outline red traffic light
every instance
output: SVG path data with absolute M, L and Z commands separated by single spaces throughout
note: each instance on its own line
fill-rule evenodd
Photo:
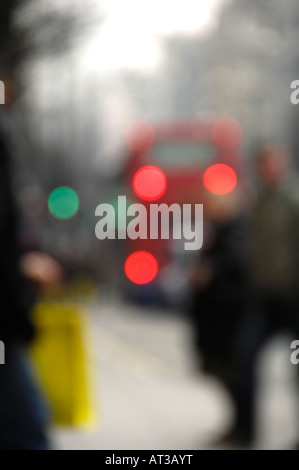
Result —
M 232 192 L 235 187 L 237 183 L 237 177 L 235 171 L 229 166 L 225 164 L 215 164 L 207 168 L 203 176 L 203 183 L 206 189 L 212 193 L 218 195 L 224 195 Z
M 165 175 L 163 171 L 157 167 L 153 166 L 146 166 L 139 169 L 135 174 L 133 180 L 133 188 L 138 197 L 145 200 L 152 201 L 158 199 L 165 193 L 167 185 L 167 180 Z
M 138 251 L 131 254 L 127 259 L 124 267 L 126 275 L 130 281 L 136 284 L 140 285 L 150 283 L 156 276 L 158 272 L 158 263 L 156 259 L 153 255 L 148 252 L 144 251 Z

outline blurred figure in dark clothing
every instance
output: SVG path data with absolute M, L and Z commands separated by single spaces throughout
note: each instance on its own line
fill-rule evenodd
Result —
M 19 270 L 19 263 L 20 255 L 17 245 L 17 233 L 15 209 L 11 187 L 11 181 L 9 157 L 8 150 L 4 141 L 3 130 L 0 129 L 0 242 L 1 259 L 0 274 L 1 304 L 2 311 L 1 316 L 1 340 L 5 342 L 6 347 L 10 347 L 17 341 L 29 341 L 33 335 L 33 329 L 28 317 L 28 313 L 33 304 L 33 295 L 23 279 Z M 10 314 L 13 310 L 14 314 Z
M 247 297 L 246 268 L 247 252 L 247 225 L 246 218 L 239 204 L 240 200 L 238 194 L 234 193 L 224 196 L 209 195 L 204 205 L 205 220 L 204 225 L 204 242 L 198 258 L 192 269 L 191 277 L 192 305 L 192 313 L 195 336 L 195 343 L 202 362 L 203 370 L 214 375 L 220 379 L 230 393 L 232 400 L 235 401 L 237 376 L 235 366 L 235 349 L 236 337 L 240 320 L 245 308 Z
M 48 449 L 49 447 L 45 431 L 46 427 L 46 413 L 45 408 L 35 384 L 26 360 L 25 348 L 33 337 L 34 331 L 29 318 L 29 313 L 33 304 L 34 298 L 29 287 L 20 272 L 19 266 L 20 256 L 17 244 L 17 237 L 16 214 L 11 186 L 10 163 L 10 158 L 5 131 L 0 121 L 0 257 L 1 261 L 0 268 L 0 340 L 4 342 L 5 348 L 5 364 L 0 365 L 0 450 Z
M 251 276 L 253 289 L 252 304 L 247 316 L 242 323 L 239 339 L 238 352 L 237 356 L 239 360 L 239 380 L 237 422 L 235 436 L 250 443 L 255 436 L 256 430 L 256 364 L 259 353 L 266 342 L 273 334 L 285 329 L 290 331 L 292 339 L 299 339 L 299 192 L 298 177 L 292 168 L 289 155 L 278 145 L 269 145 L 261 148 L 257 155 L 257 171 L 260 182 L 260 189 L 252 209 L 252 229 Z

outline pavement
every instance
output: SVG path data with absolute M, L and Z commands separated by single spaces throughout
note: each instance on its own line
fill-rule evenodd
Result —
M 95 427 L 89 430 L 53 428 L 53 438 L 56 446 L 61 449 L 96 450 L 135 450 L 146 449 L 189 450 L 213 448 L 211 442 L 228 430 L 233 421 L 234 411 L 228 395 L 217 380 L 197 371 L 192 351 L 190 326 L 184 314 L 127 305 L 116 302 L 95 302 L 88 307 L 88 317 L 92 343 L 88 357 L 96 379 L 95 394 L 99 418 Z M 282 336 L 270 342 L 262 353 L 259 365 L 260 380 L 258 414 L 259 418 L 256 448 L 265 449 L 285 449 L 291 446 L 298 432 L 297 417 L 298 412 L 297 395 L 295 384 L 296 366 L 291 365 L 289 344 Z

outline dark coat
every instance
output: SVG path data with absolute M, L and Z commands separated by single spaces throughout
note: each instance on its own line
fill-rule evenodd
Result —
M 196 348 L 199 353 L 203 363 L 203 369 L 217 375 L 224 380 L 228 380 L 232 372 L 232 366 L 234 359 L 234 348 L 240 320 L 246 307 L 249 293 L 247 279 L 247 257 L 248 251 L 247 236 L 248 232 L 245 217 L 239 216 L 230 221 L 214 226 L 214 237 L 212 241 L 207 247 L 203 246 L 200 259 L 209 262 L 212 267 L 212 276 L 209 283 L 201 290 L 193 291 L 192 312 Z
M 29 319 L 29 313 L 33 303 L 33 296 L 19 270 L 19 259 L 20 255 L 17 242 L 17 223 L 16 212 L 11 185 L 10 163 L 9 152 L 4 136 L 0 133 L 0 339 L 8 347 L 13 344 L 30 340 L 33 334 L 33 329 Z

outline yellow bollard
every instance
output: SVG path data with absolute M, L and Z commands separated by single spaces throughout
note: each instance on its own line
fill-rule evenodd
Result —
M 93 427 L 96 421 L 95 403 L 93 397 L 91 366 L 87 356 L 87 342 L 84 310 L 82 306 L 68 303 L 56 303 L 44 302 L 38 304 L 33 313 L 33 321 L 37 330 L 37 336 L 31 347 L 30 353 L 37 378 L 52 410 L 53 423 L 68 426 Z

